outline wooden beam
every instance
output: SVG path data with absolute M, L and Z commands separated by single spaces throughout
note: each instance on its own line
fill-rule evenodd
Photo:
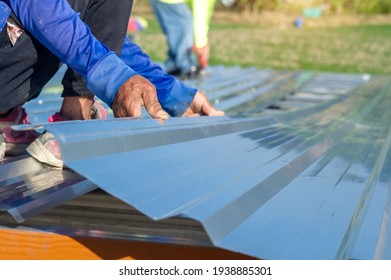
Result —
M 241 254 L 213 247 L 200 247 L 147 242 L 127 241 L 101 238 L 83 237 L 73 237 L 52 233 L 28 231 L 22 230 L 0 229 L 0 259 L 5 260 L 93 260 L 103 259 L 112 260 L 126 259 L 149 260 L 214 260 L 231 259 L 235 260 L 250 259 L 254 258 Z

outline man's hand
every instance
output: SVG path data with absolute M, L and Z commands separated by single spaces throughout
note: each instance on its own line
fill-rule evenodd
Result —
M 197 57 L 199 63 L 202 68 L 206 68 L 208 64 L 210 53 L 209 46 L 208 44 L 203 47 L 193 47 L 193 50 Z
M 142 112 L 143 105 L 152 118 L 166 120 L 170 117 L 162 108 L 158 100 L 155 86 L 146 79 L 140 75 L 136 75 L 127 80 L 119 89 L 116 95 L 112 104 L 112 109 L 115 117 L 140 117 Z
M 207 98 L 205 94 L 199 91 L 198 90 L 190 106 L 183 115 L 184 117 L 188 117 L 204 115 L 209 116 L 224 116 L 224 112 L 216 109 L 211 105 Z

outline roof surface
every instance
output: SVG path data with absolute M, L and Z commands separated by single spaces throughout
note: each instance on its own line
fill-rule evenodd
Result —
M 61 103 L 58 77 L 51 82 L 40 97 L 26 105 L 31 121 L 37 129 L 48 129 L 59 140 L 64 160 L 69 169 L 63 170 L 48 169 L 27 156 L 3 159 L 0 163 L 0 208 L 9 213 L 23 226 L 49 231 L 56 227 L 76 235 L 78 229 L 84 228 L 83 234 L 104 234 L 121 238 L 153 238 L 157 241 L 215 246 L 263 259 L 391 259 L 391 231 L 390 227 L 391 201 L 390 183 L 391 175 L 390 131 L 391 119 L 391 77 L 326 73 L 281 71 L 264 69 L 216 66 L 209 69 L 209 75 L 200 80 L 185 81 L 205 91 L 216 107 L 226 111 L 226 117 L 172 118 L 162 125 L 144 115 L 141 119 L 115 119 L 65 122 L 48 124 L 45 119 L 58 109 Z M 165 221 L 173 221 L 181 227 L 176 234 L 150 231 L 132 228 L 87 228 L 86 222 L 75 225 L 58 225 L 53 217 L 50 222 L 41 220 L 57 205 L 66 212 L 66 206 L 98 188 L 115 200 L 92 197 L 94 207 L 107 208 L 104 212 L 115 216 L 117 206 L 126 212 L 132 207 L 156 222 L 151 222 L 158 227 Z M 12 226 L 10 221 L 0 215 L 0 222 L 6 227 Z

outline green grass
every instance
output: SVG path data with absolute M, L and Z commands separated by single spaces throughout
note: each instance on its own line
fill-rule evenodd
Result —
M 229 23 L 212 21 L 210 35 L 211 56 L 210 65 L 220 64 L 227 65 L 255 66 L 261 68 L 296 70 L 308 70 L 357 73 L 391 74 L 391 25 L 363 25 L 322 28 L 310 28 L 296 29 L 290 26 L 283 29 L 275 26 L 263 26 L 258 24 L 242 23 Z M 141 33 L 137 43 L 150 55 L 153 60 L 160 61 L 165 60 L 167 48 L 164 35 L 154 17 L 150 15 L 148 19 L 149 25 L 148 29 Z

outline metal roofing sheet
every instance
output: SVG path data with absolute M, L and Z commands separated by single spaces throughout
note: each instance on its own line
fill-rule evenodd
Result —
M 227 68 L 219 66 L 210 68 L 210 75 L 201 80 L 187 82 L 204 90 L 217 108 L 226 110 L 227 117 L 172 118 L 162 125 L 151 119 L 115 119 L 41 124 L 45 128 L 55 134 L 60 143 L 66 165 L 78 173 L 71 176 L 83 176 L 84 191 L 98 187 L 156 220 L 179 216 L 194 219 L 201 223 L 215 246 L 266 259 L 391 259 L 390 200 L 390 142 L 390 94 L 391 80 L 387 77 L 373 77 L 366 75 L 280 71 L 251 68 Z M 36 112 L 34 122 L 40 122 L 48 107 L 54 99 L 44 97 L 30 103 L 29 112 Z M 24 201 L 14 197 L 15 204 L 2 202 L 2 209 L 14 213 L 24 206 Z M 10 190 L 13 175 L 0 180 L 0 195 Z M 38 210 L 20 211 L 19 221 L 46 209 L 42 206 Z M 0 174 L 11 168 L 9 163 L 1 162 Z M 73 191 L 83 189 L 72 184 Z M 53 204 L 62 202 L 53 198 Z M 49 198 L 44 192 L 41 199 Z M 51 203 L 50 197 L 43 205 Z

